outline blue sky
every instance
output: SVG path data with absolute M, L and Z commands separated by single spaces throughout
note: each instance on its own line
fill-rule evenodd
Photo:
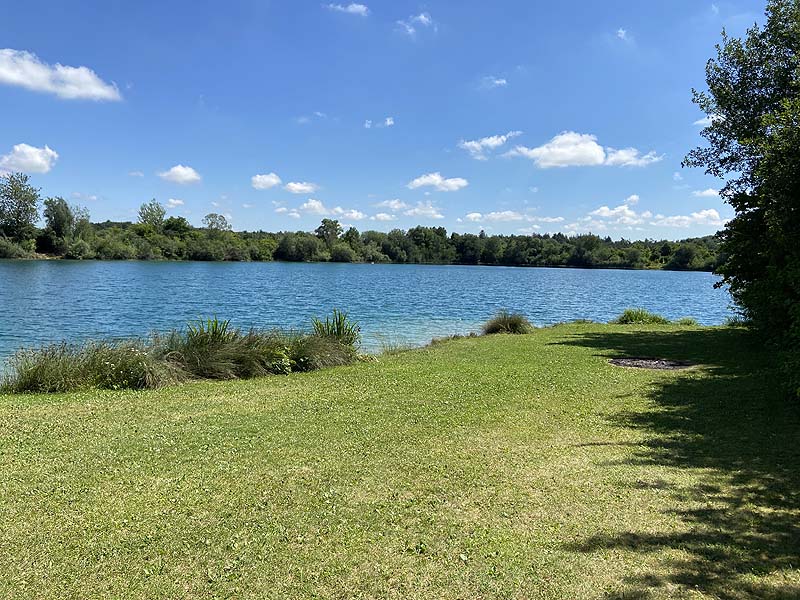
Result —
M 697 170 L 680 169 L 681 157 L 700 140 L 702 114 L 691 102 L 691 88 L 704 86 L 704 68 L 723 27 L 736 36 L 762 16 L 764 1 L 591 1 L 475 0 L 412 2 L 403 0 L 324 3 L 307 1 L 151 2 L 59 2 L 30 0 L 5 13 L 0 52 L 0 170 L 26 170 L 45 195 L 59 195 L 90 210 L 93 220 L 130 220 L 141 203 L 154 197 L 197 225 L 209 211 L 227 215 L 236 229 L 311 230 L 326 215 L 363 230 L 405 228 L 418 224 L 444 226 L 450 231 L 508 233 L 591 231 L 612 237 L 673 239 L 714 233 L 733 212 L 715 193 L 722 183 Z

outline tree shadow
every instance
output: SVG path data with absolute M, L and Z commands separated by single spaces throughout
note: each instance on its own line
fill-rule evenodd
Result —
M 669 491 L 675 498 L 675 514 L 683 525 L 679 531 L 660 534 L 629 532 L 616 535 L 595 535 L 569 547 L 584 553 L 618 548 L 643 554 L 675 549 L 685 558 L 669 560 L 660 575 L 626 578 L 623 591 L 607 595 L 611 598 L 647 598 L 660 587 L 690 589 L 723 599 L 762 598 L 781 600 L 800 597 L 796 571 L 790 584 L 779 571 L 797 570 L 800 565 L 800 409 L 781 389 L 773 357 L 743 329 L 721 328 L 675 331 L 588 332 L 576 334 L 559 343 L 592 348 L 605 357 L 651 357 L 695 362 L 703 372 L 682 371 L 676 376 L 655 380 L 651 395 L 656 408 L 612 416 L 617 424 L 645 432 L 647 439 L 631 460 L 636 464 L 707 470 L 703 484 Z

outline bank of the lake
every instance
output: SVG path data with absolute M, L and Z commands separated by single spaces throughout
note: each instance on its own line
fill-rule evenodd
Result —
M 351 366 L 311 373 L 223 383 L 197 383 L 147 392 L 84 392 L 64 395 L 0 397 L 0 597 L 340 598 L 344 588 L 351 597 L 467 598 L 790 598 L 800 592 L 800 487 L 797 407 L 768 385 L 773 361 L 739 329 L 586 325 L 569 325 L 535 331 L 532 335 L 467 338 Z M 690 361 L 697 366 L 682 371 L 653 371 L 612 366 L 609 357 L 650 356 Z
M 713 287 L 718 278 L 707 272 L 693 272 L 415 265 L 307 263 L 234 263 L 131 261 L 0 261 L 0 359 L 22 346 L 31 346 L 67 339 L 73 341 L 147 335 L 153 329 L 162 331 L 184 326 L 187 321 L 216 314 L 243 328 L 304 328 L 313 316 L 328 314 L 334 306 L 346 310 L 362 325 L 366 350 L 379 350 L 382 343 L 421 345 L 436 337 L 475 331 L 501 307 L 521 312 L 538 326 L 580 318 L 606 322 L 630 306 L 640 306 L 674 320 L 688 315 L 707 325 L 721 324 L 730 314 L 728 292 Z

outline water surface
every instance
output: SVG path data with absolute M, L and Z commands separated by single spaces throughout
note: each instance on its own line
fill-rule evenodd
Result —
M 607 322 L 627 307 L 640 306 L 673 319 L 691 315 L 703 324 L 721 324 L 729 314 L 729 293 L 712 287 L 718 278 L 708 273 L 680 272 L 457 266 L 302 263 L 254 263 L 57 261 L 0 261 L 0 360 L 18 348 L 56 341 L 143 335 L 154 329 L 164 331 L 184 325 L 186 321 L 213 314 L 232 320 L 238 327 L 298 328 L 307 326 L 311 316 L 327 314 L 334 306 L 349 311 L 362 325 L 367 349 L 379 349 L 382 343 L 424 344 L 434 337 L 475 331 L 501 307 L 524 313 L 537 326 L 580 318 Z

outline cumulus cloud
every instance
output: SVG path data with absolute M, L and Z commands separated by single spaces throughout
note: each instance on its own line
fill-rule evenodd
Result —
M 284 186 L 284 190 L 294 194 L 305 194 L 312 193 L 316 192 L 319 188 L 318 184 L 307 182 L 289 182 Z
M 140 177 L 138 178 L 144 177 L 144 173 L 141 171 L 131 171 L 127 174 L 131 177 Z
M 341 216 L 348 219 L 355 220 L 361 220 L 366 219 L 368 215 L 360 211 L 353 209 L 344 209 L 338 206 L 331 211 L 334 215 Z
M 683 177 L 681 173 L 676 171 L 676 172 L 673 173 L 673 180 L 677 182 L 682 181 L 683 179 Z
M 413 15 L 403 20 L 398 20 L 397 23 L 399 30 L 413 38 L 417 34 L 419 27 L 428 28 L 432 28 L 435 32 L 437 28 L 435 23 L 428 12 L 424 12 L 417 15 Z
M 42 148 L 29 145 L 24 143 L 13 145 L 11 152 L 5 155 L 0 156 L 0 173 L 5 172 L 13 172 L 17 171 L 27 173 L 47 173 L 52 169 L 59 157 L 58 153 L 50 148 L 46 145 Z
M 553 137 L 549 142 L 540 146 L 533 148 L 518 146 L 504 156 L 529 158 L 540 168 L 583 166 L 633 166 L 642 167 L 660 161 L 663 157 L 658 155 L 653 151 L 643 155 L 636 148 L 627 148 L 619 150 L 609 147 L 605 148 L 598 143 L 595 135 L 566 131 Z
M 183 185 L 196 183 L 201 181 L 201 176 L 196 170 L 189 166 L 178 164 L 166 171 L 157 174 L 159 177 L 167 181 Z
M 407 184 L 408 189 L 416 189 L 421 187 L 430 186 L 439 191 L 443 191 L 447 192 L 459 190 L 468 186 L 468 181 L 463 178 L 444 178 L 438 171 L 420 176 Z
M 167 207 L 172 209 L 176 208 L 185 204 L 183 200 L 181 199 L 175 199 L 171 198 L 167 200 Z
M 564 221 L 564 217 L 543 217 L 527 215 L 516 211 L 507 210 L 505 211 L 498 211 L 486 213 L 472 212 L 464 216 L 465 220 L 472 222 L 514 222 L 525 221 L 531 223 L 559 223 Z
M 487 160 L 486 152 L 495 150 L 505 144 L 509 140 L 522 134 L 522 131 L 509 131 L 508 133 L 489 136 L 476 140 L 461 140 L 458 145 L 461 149 L 466 150 L 475 160 Z
M 282 182 L 280 177 L 273 172 L 266 174 L 260 174 L 254 175 L 251 179 L 251 184 L 254 189 L 259 190 L 266 190 L 281 184 Z
M 398 199 L 391 199 L 382 201 L 374 205 L 376 207 L 386 208 L 390 209 L 394 211 L 399 211 L 410 207 L 406 203 Z
M 437 207 L 433 206 L 430 202 L 426 203 L 419 202 L 416 206 L 405 211 L 403 214 L 407 216 L 436 219 L 442 219 L 444 216 Z
M 384 119 L 384 126 L 386 127 L 390 127 L 394 126 L 395 122 L 393 117 L 389 116 Z
M 396 219 L 395 215 L 386 213 L 377 213 L 370 219 L 372 220 L 384 222 L 392 221 Z
M 299 207 L 299 210 L 308 214 L 318 215 L 322 216 L 330 214 L 330 212 L 324 205 L 321 201 L 314 199 L 309 199 Z
M 627 40 L 628 38 L 628 34 L 626 30 L 622 28 L 619 28 L 616 32 L 616 37 L 619 39 L 623 40 Z
M 471 212 L 473 213 L 468 213 L 465 217 L 466 220 L 473 222 L 479 222 L 483 220 L 483 216 L 482 213 L 476 212 Z
M 122 97 L 115 84 L 105 82 L 92 70 L 84 66 L 74 67 L 58 64 L 50 65 L 43 62 L 35 55 L 29 52 L 6 48 L 0 50 L 0 84 L 16 86 L 33 91 L 53 94 L 63 99 L 85 99 L 99 101 L 120 101 Z
M 719 197 L 719 190 L 710 188 L 703 190 L 696 190 L 691 193 L 695 197 Z
M 638 203 L 640 199 L 639 195 L 635 194 L 631 194 L 633 195 L 628 196 L 624 202 L 624 204 L 630 205 L 634 205 Z
M 685 228 L 694 225 L 704 225 L 721 226 L 725 223 L 716 209 L 705 209 L 697 212 L 694 212 L 689 215 L 678 215 L 672 216 L 656 215 L 651 224 L 657 226 Z
M 370 119 L 364 121 L 364 128 L 369 129 L 371 129 L 373 124 L 372 120 L 368 120 Z
M 642 213 L 638 213 L 627 204 L 623 204 L 611 209 L 607 206 L 602 206 L 596 210 L 589 213 L 590 217 L 599 217 L 604 219 L 608 219 L 611 224 L 627 226 L 640 225 L 644 223 L 646 219 L 652 217 L 652 213 L 646 211 Z
M 369 15 L 369 10 L 366 5 L 355 3 L 351 3 L 346 5 L 338 4 L 328 4 L 327 7 L 330 11 L 338 12 L 365 17 Z

